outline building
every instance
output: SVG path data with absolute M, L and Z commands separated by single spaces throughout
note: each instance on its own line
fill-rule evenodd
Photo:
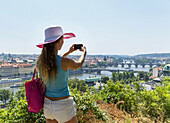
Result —
M 91 60 L 90 65 L 97 65 L 98 61 L 96 60 Z
M 0 74 L 1 76 L 5 76 L 14 75 L 19 73 L 19 69 L 17 65 L 15 65 L 8 63 L 4 63 L 0 65 Z
M 2 63 L 4 64 L 0 64 L 0 75 L 3 76 L 7 76 L 21 74 L 26 74 L 24 73 L 28 74 L 32 73 L 34 70 L 35 66 L 30 63 L 18 63 L 20 64 L 14 63 L 15 64 L 7 63 Z
M 87 59 L 86 61 L 86 58 L 83 64 L 83 66 L 87 65 L 88 67 L 90 64 L 91 60 Z
M 88 86 L 94 86 L 95 84 L 95 82 L 99 82 L 101 80 L 97 77 L 88 77 L 90 78 L 86 78 L 85 81 Z
M 25 74 L 25 73 L 29 74 L 34 71 L 34 67 L 36 67 L 30 63 L 20 63 L 22 64 L 18 64 L 19 68 L 19 73 L 21 74 Z
M 35 63 L 35 60 L 23 60 L 24 63 Z
M 162 73 L 162 77 L 166 77 L 164 76 L 170 77 L 170 64 L 168 64 L 164 66 Z
M 14 59 L 10 61 L 12 62 L 10 63 L 20 63 L 18 64 L 23 63 L 25 62 L 22 60 Z
M 32 67 L 33 65 L 29 63 L 22 63 L 17 65 L 20 67 Z
M 164 70 L 160 67 L 155 67 L 153 70 L 153 75 L 152 76 L 156 78 L 161 76 L 162 70 Z

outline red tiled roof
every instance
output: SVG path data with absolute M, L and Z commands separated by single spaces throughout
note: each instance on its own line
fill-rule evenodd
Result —
M 31 64 L 27 63 L 23 63 L 18 65 L 19 66 L 22 67 L 20 66 L 24 67 L 33 66 Z
M 158 78 L 154 76 L 150 76 L 149 78 L 153 78 L 151 79 L 156 78 Z
M 0 65 L 0 67 L 17 67 L 17 65 L 8 63 L 4 63 Z
M 164 69 L 160 67 L 156 67 L 156 68 L 153 69 L 157 69 L 161 71 L 162 70 Z

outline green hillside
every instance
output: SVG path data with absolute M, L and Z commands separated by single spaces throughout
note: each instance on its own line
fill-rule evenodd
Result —
M 126 123 L 150 122 L 163 122 L 167 123 L 170 122 L 170 83 L 170 79 L 163 80 L 164 86 L 157 87 L 154 91 L 147 91 L 142 89 L 137 82 L 134 82 L 134 90 L 128 85 L 122 84 L 119 82 L 114 82 L 111 78 L 104 87 L 98 92 L 93 88 L 89 89 L 85 85 L 86 91 L 78 91 L 80 90 L 85 90 L 80 88 L 82 87 L 78 85 L 76 89 L 73 85 L 79 83 L 84 83 L 84 80 L 73 79 L 75 80 L 70 80 L 72 87 L 70 87 L 72 95 L 77 105 L 77 116 L 80 123 L 103 123 L 101 122 L 113 123 L 118 121 Z M 0 122 L 8 123 L 13 122 L 23 123 L 32 122 L 41 123 L 45 123 L 45 120 L 42 109 L 38 114 L 28 112 L 27 104 L 25 96 L 25 89 L 26 88 L 22 87 L 13 100 L 11 100 L 8 107 L 4 109 L 0 109 Z
M 170 53 L 154 53 L 150 54 L 142 54 L 136 55 L 133 57 L 170 57 Z

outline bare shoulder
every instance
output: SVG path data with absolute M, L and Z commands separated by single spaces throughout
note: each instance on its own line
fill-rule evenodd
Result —
M 68 68 L 73 70 L 81 67 L 79 62 L 74 60 L 70 58 L 64 57 L 62 57 L 62 63 L 61 63 L 63 70 L 67 70 Z
M 65 71 L 67 71 L 69 67 L 71 62 L 73 62 L 73 60 L 69 58 L 63 56 L 62 58 L 61 65 L 62 69 Z

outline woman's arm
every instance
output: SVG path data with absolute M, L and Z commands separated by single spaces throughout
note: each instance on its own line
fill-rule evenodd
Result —
M 86 53 L 87 53 L 85 45 L 84 47 L 83 45 L 82 49 L 79 50 L 83 52 L 83 53 L 79 59 L 80 60 L 76 61 L 72 59 L 64 57 L 63 61 L 64 59 L 64 62 L 62 66 L 65 68 L 66 67 L 65 71 L 66 70 L 68 69 L 68 68 L 73 70 L 76 69 L 80 68 L 83 64 L 85 59 Z
M 67 52 L 63 55 L 63 57 L 67 57 L 70 53 L 69 51 Z
M 64 54 L 63 57 L 67 57 L 69 54 L 75 51 L 74 46 L 76 44 L 74 44 L 70 47 L 69 51 Z

